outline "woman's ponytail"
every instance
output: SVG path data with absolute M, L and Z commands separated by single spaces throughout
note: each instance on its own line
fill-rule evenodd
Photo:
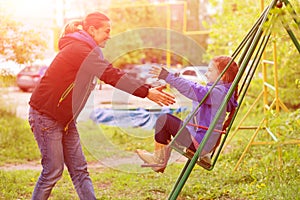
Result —
M 83 22 L 80 20 L 74 20 L 72 21 L 71 21 L 67 24 L 65 26 L 61 35 L 61 37 L 67 34 L 76 32 L 82 30 Z

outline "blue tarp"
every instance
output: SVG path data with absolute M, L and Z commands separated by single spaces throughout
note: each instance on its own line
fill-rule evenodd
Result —
M 172 114 L 175 113 L 179 113 L 187 109 L 185 108 L 171 109 L 166 107 L 160 110 L 147 110 L 142 108 L 132 109 L 116 109 L 98 108 L 93 111 L 90 115 L 90 118 L 96 123 L 109 125 L 123 127 L 141 127 L 147 129 L 153 129 L 156 121 L 158 117 L 159 116 L 164 113 L 168 113 Z

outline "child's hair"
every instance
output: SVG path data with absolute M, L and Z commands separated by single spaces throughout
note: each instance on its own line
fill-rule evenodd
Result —
M 87 31 L 90 26 L 94 26 L 97 29 L 102 26 L 103 26 L 103 22 L 111 21 L 110 20 L 105 14 L 96 11 L 89 14 L 83 19 L 85 20 L 75 20 L 71 21 L 64 27 L 63 32 L 61 36 L 81 30 L 83 30 Z
M 236 74 L 238 73 L 239 67 L 237 64 L 231 57 L 227 56 L 217 56 L 212 59 L 215 65 L 218 69 L 220 73 L 224 70 L 228 63 L 231 62 L 230 66 L 227 69 L 225 73 L 222 78 L 222 81 L 226 83 L 230 83 L 234 81 Z M 232 119 L 235 109 L 233 109 L 230 113 L 223 125 L 223 130 L 227 130 L 226 129 L 229 125 Z M 238 98 L 238 86 L 236 86 L 234 96 L 235 100 L 239 99 Z M 231 61 L 232 59 L 232 63 Z
M 222 78 L 223 81 L 228 83 L 233 82 L 234 79 L 238 71 L 238 66 L 235 61 L 232 61 L 232 62 L 229 67 L 225 73 Z M 232 59 L 231 57 L 227 56 L 216 56 L 218 57 L 214 57 L 212 60 L 216 65 L 220 73 L 222 72 L 227 65 Z
M 218 69 L 220 73 L 224 70 L 228 63 L 232 60 L 231 64 L 230 65 L 227 69 L 225 73 L 222 78 L 222 81 L 226 83 L 232 83 L 239 69 L 238 65 L 237 64 L 231 57 L 227 56 L 217 56 L 212 59 L 215 65 Z M 237 101 L 238 95 L 238 89 L 236 86 L 235 98 Z

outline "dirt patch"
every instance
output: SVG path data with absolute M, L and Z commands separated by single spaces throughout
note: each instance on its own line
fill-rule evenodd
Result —
M 119 166 L 128 164 L 128 165 L 132 164 L 141 165 L 143 162 L 139 159 L 137 155 L 133 155 L 132 157 L 123 158 L 119 158 L 107 159 L 101 161 L 95 162 L 89 162 L 88 165 L 88 169 L 97 169 L 113 168 L 113 169 L 118 167 Z M 0 165 L 0 170 L 10 171 L 17 170 L 34 170 L 41 171 L 42 167 L 39 161 L 30 161 L 26 163 L 17 164 L 11 163 L 7 163 L 1 166 Z M 171 156 L 169 164 L 173 162 L 177 162 L 181 163 L 186 162 L 186 158 L 182 156 L 175 152 Z
M 12 171 L 15 170 L 40 170 L 42 169 L 41 165 L 37 162 L 29 161 L 30 162 L 20 164 L 16 164 L 8 163 L 4 165 L 0 166 L 0 170 Z
M 42 167 L 40 163 L 31 161 L 27 163 L 17 164 L 11 164 L 11 163 L 0 166 L 0 170 L 10 171 L 19 170 L 34 170 L 41 171 L 42 169 Z M 92 163 L 88 163 L 88 168 L 91 169 L 99 169 L 104 168 L 106 167 L 102 164 L 98 162 L 90 162 Z

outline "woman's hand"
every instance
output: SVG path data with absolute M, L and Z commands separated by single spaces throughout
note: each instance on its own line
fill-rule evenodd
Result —
M 152 78 L 158 78 L 162 70 L 162 68 L 157 66 L 154 66 L 154 64 L 150 70 L 149 69 L 149 74 L 153 75 L 152 76 Z
M 147 97 L 150 100 L 156 103 L 161 106 L 166 105 L 166 106 L 171 105 L 175 103 L 175 97 L 171 94 L 165 92 L 162 90 L 166 88 L 166 86 L 159 86 L 149 89 L 149 91 Z

